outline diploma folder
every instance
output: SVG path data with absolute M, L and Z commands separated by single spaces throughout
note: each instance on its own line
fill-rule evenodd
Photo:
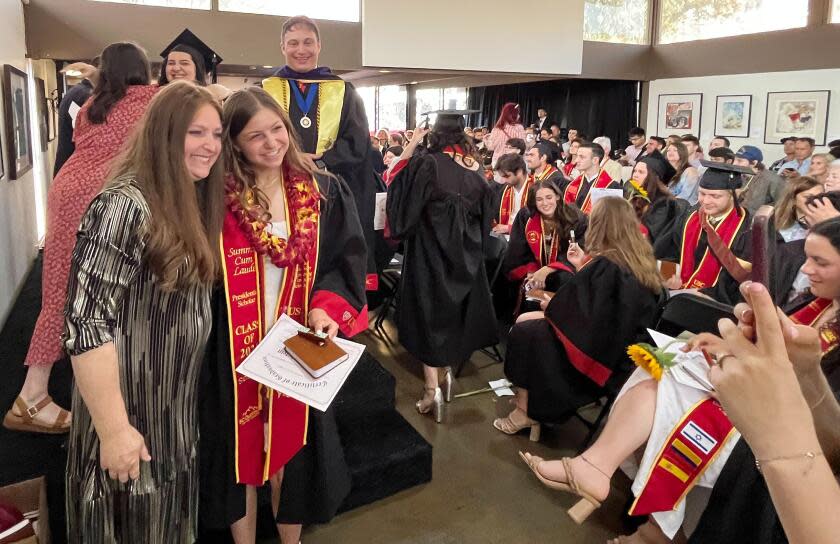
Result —
M 284 341 L 286 352 L 295 360 L 314 378 L 319 378 L 327 373 L 348 359 L 350 355 L 329 338 L 323 338 L 300 330 L 297 335 L 291 337 Z

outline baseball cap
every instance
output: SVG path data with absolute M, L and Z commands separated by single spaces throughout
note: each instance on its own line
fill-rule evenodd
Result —
M 742 158 L 752 162 L 752 161 L 763 162 L 763 154 L 761 150 L 754 146 L 746 145 L 737 150 L 735 156 L 738 158 Z

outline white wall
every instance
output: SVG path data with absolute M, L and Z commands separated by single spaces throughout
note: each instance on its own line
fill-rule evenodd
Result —
M 23 280 L 37 252 L 37 245 L 40 237 L 38 215 L 43 213 L 43 209 L 39 209 L 37 202 L 42 201 L 46 186 L 50 179 L 51 161 L 41 153 L 37 123 L 31 123 L 34 168 L 16 180 L 9 182 L 9 156 L 7 158 L 5 136 L 3 143 L 6 177 L 0 181 L 0 326 L 4 323 Z M 26 59 L 23 7 L 19 0 L 2 0 L 0 4 L 0 64 L 10 64 L 31 74 L 35 65 Z M 6 126 L 3 118 L 2 96 L 0 96 L 0 126 Z M 47 64 L 39 65 L 40 77 L 46 76 L 48 60 Z M 30 75 L 30 105 L 33 105 L 32 81 Z M 48 80 L 47 94 L 55 84 L 53 75 L 51 88 Z M 35 121 L 34 110 L 30 110 L 30 120 Z
M 840 69 L 828 69 L 787 72 L 780 72 L 654 80 L 649 83 L 647 122 L 646 129 L 650 135 L 656 135 L 658 95 L 662 94 L 681 93 L 703 93 L 701 128 L 699 136 L 704 150 L 714 135 L 716 95 L 752 94 L 752 113 L 749 138 L 730 138 L 732 149 L 736 150 L 743 145 L 753 145 L 762 149 L 767 165 L 783 156 L 781 144 L 764 144 L 764 135 L 767 95 L 768 92 L 831 90 L 826 143 L 840 137 Z M 818 152 L 828 149 L 817 147 Z M 667 138 L 667 133 L 658 135 Z

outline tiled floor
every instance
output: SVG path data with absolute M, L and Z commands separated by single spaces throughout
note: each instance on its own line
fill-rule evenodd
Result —
M 418 415 L 413 405 L 422 391 L 421 366 L 398 345 L 368 332 L 359 338 L 397 380 L 397 409 L 434 446 L 434 474 L 432 482 L 340 516 L 327 525 L 306 528 L 303 537 L 304 544 L 331 543 L 578 543 L 603 542 L 621 532 L 621 512 L 629 494 L 629 481 L 623 476 L 613 477 L 613 493 L 603 506 L 582 526 L 575 525 L 564 511 L 577 500 L 573 496 L 543 488 L 517 456 L 517 450 L 527 450 L 550 459 L 573 454 L 584 434 L 584 427 L 576 421 L 544 430 L 542 442 L 536 444 L 529 442 L 526 433 L 511 438 L 492 428 L 492 420 L 509 409 L 506 399 L 487 393 L 456 400 L 449 405 L 443 424 L 437 425 L 431 417 Z M 456 386 L 456 393 L 487 387 L 487 380 L 503 378 L 502 366 L 479 352 L 466 366 Z M 386 330 L 394 339 L 396 334 L 390 322 L 386 322 Z

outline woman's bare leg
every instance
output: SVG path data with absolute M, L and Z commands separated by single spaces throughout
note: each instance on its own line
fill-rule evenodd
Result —
M 276 523 L 280 539 L 281 544 L 297 544 L 300 540 L 302 529 L 302 524 L 286 524 Z M 272 493 L 272 507 L 275 518 L 276 518 L 281 497 L 281 489 L 284 472 L 282 468 L 278 473 L 271 477 L 270 481 Z
M 256 537 L 256 527 L 257 497 L 256 488 L 250 485 L 246 487 L 246 511 L 245 516 L 231 525 L 231 533 L 236 544 L 254 544 Z
M 648 441 L 652 428 L 656 403 L 657 383 L 653 380 L 646 380 L 629 389 L 617 402 L 601 434 L 593 445 L 580 456 L 573 458 L 571 463 L 575 478 L 582 488 L 602 500 L 609 494 L 610 482 L 602 473 L 612 476 L 622 462 Z M 539 472 L 547 478 L 563 482 L 568 481 L 561 461 L 545 461 L 539 465 Z M 580 458 L 585 457 L 586 461 Z
M 53 365 L 37 365 L 28 366 L 25 380 L 20 395 L 28 407 L 34 405 L 48 394 L 48 385 Z M 53 403 L 44 407 L 33 419 L 39 423 L 47 425 L 52 424 L 60 414 L 60 407 Z

